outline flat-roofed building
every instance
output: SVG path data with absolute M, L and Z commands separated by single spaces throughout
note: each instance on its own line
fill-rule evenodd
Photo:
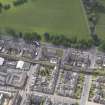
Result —
M 5 59 L 1 57 L 0 58 L 0 66 L 2 66 L 4 62 Z
M 0 105 L 20 105 L 21 99 L 21 97 L 18 91 L 14 93 L 4 91 L 0 91 Z
M 20 74 L 13 73 L 9 73 L 6 79 L 6 82 L 7 86 L 10 86 L 18 88 L 23 88 L 27 80 L 27 73 L 25 72 Z
M 27 73 L 26 72 L 20 73 L 8 73 L 0 72 L 0 85 L 3 86 L 9 86 L 17 88 L 23 88 L 27 80 Z
M 26 62 L 20 60 L 20 61 L 17 62 L 16 69 L 18 69 L 29 70 L 30 68 L 31 63 L 30 65 L 30 63 Z
M 18 61 L 16 67 L 18 69 L 22 69 L 24 64 L 24 61 Z

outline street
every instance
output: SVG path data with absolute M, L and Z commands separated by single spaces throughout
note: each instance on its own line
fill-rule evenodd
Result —
M 80 105 L 87 105 L 89 95 L 90 87 L 91 89 L 92 79 L 92 75 L 85 75 L 85 77 L 83 89 L 80 102 Z M 96 49 L 94 49 L 90 51 L 90 57 L 91 61 L 90 68 L 92 68 L 93 69 L 95 65 L 96 51 Z

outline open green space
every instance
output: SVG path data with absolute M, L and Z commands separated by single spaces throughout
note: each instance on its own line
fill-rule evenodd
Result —
M 9 3 L 9 4 L 13 3 L 11 2 L 15 0 L 0 0 L 1 3 L 5 4 Z
M 87 40 L 91 38 L 89 34 L 89 33 L 86 22 L 87 21 L 85 18 L 84 13 L 81 6 L 80 0 L 34 0 L 32 1 L 27 3 L 23 5 L 15 7 L 12 6 L 10 10 L 4 11 L 0 14 L 0 27 L 3 28 L 12 28 L 16 30 L 17 31 L 24 31 L 22 32 L 31 31 L 35 31 L 41 34 L 45 33 L 43 32 L 48 32 L 55 35 L 58 34 L 63 34 L 68 36 L 66 37 L 71 37 L 75 36 L 79 39 L 83 39 Z M 9 0 L 0 0 L 0 2 L 8 2 Z M 10 2 L 13 1 L 11 0 L 10 0 Z
M 105 37 L 105 0 L 97 0 L 102 4 L 103 8 L 103 9 L 99 12 L 98 13 L 99 18 L 98 23 L 96 27 L 97 34 L 98 34 L 101 39 L 104 39 Z

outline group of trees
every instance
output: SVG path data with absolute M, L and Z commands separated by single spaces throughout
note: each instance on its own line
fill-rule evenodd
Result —
M 41 36 L 36 32 L 31 32 L 33 33 L 24 33 L 22 37 L 25 41 L 30 42 L 32 42 L 36 40 L 39 41 L 41 40 Z
M 3 5 L 0 1 L 0 12 L 1 14 L 2 10 L 7 10 L 11 8 L 11 5 L 9 4 L 5 4 Z
M 99 19 L 99 16 L 97 11 L 101 8 L 99 7 L 103 7 L 103 5 L 96 0 L 83 0 L 83 2 L 87 15 L 88 19 L 90 24 L 89 23 L 90 27 L 91 35 L 94 41 L 94 43 L 96 46 L 100 44 L 100 40 L 96 32 L 96 26 Z
M 13 3 L 14 6 L 18 6 L 23 4 L 29 1 L 27 0 L 15 0 Z
M 64 35 L 57 35 L 59 34 L 55 35 L 52 35 L 48 33 L 47 32 L 42 35 L 41 35 L 36 32 L 27 32 L 21 33 L 23 32 L 17 32 L 11 29 L 6 29 L 6 33 L 11 36 L 15 38 L 14 39 L 18 40 L 16 39 L 21 38 L 23 38 L 25 41 L 30 43 L 36 40 L 39 41 L 42 39 L 42 36 L 46 42 L 49 42 L 55 45 L 60 46 L 69 47 L 78 48 L 85 49 L 90 48 L 93 44 L 93 40 L 92 39 L 84 40 L 83 39 L 79 40 L 78 41 L 77 37 L 71 37 L 71 38 Z
M 41 35 L 36 32 L 23 32 L 25 33 L 21 32 L 16 32 L 15 30 L 11 29 L 6 29 L 5 33 L 6 31 L 6 35 L 7 34 L 13 37 L 15 41 L 16 40 L 19 38 L 23 38 L 26 42 L 30 43 L 36 40 L 37 41 L 41 41 L 42 37 L 43 37 L 46 42 L 49 42 L 55 45 L 60 46 L 69 47 L 81 49 L 86 49 L 91 48 L 94 44 L 94 40 L 90 39 L 84 40 L 85 39 L 78 40 L 77 37 L 71 37 L 71 38 L 64 35 L 52 35 L 47 32 L 42 35 Z M 99 49 L 105 52 L 105 40 L 104 40 L 100 42 L 101 44 L 99 45 Z
M 82 48 L 84 49 L 89 48 L 94 44 L 94 45 L 99 46 L 104 52 L 105 50 L 105 41 L 100 40 L 100 39 L 97 34 L 96 31 L 96 26 L 99 19 L 98 11 L 99 13 L 100 11 L 105 13 L 105 8 L 101 3 L 96 0 L 83 0 L 83 4 L 84 4 L 88 19 L 90 24 L 89 23 L 91 33 L 92 39 L 82 40 L 84 39 L 78 40 L 77 37 L 67 37 L 64 35 L 51 35 L 48 33 L 47 32 L 43 35 L 46 42 L 49 42 L 54 44 L 55 45 L 62 45 L 66 47 Z M 14 30 L 10 29 L 8 31 L 7 29 L 7 34 L 8 32 L 10 36 L 11 35 L 15 38 L 21 37 L 22 38 L 26 41 L 30 42 L 34 40 L 39 40 L 40 42 L 41 38 L 41 35 L 37 34 L 39 33 L 33 32 L 28 32 L 24 33 L 20 32 L 15 32 Z M 14 6 L 17 6 L 25 3 L 29 1 L 27 0 L 15 0 L 12 2 Z M 0 11 L 1 13 L 3 9 L 7 10 L 11 8 L 11 5 L 9 4 L 4 4 L 0 3 Z
M 67 37 L 64 35 L 51 35 L 48 33 L 44 33 L 44 37 L 45 41 L 52 43 L 55 45 L 62 45 L 66 47 L 70 47 L 79 48 L 85 49 L 90 48 L 93 44 L 93 43 L 92 39 L 86 40 L 80 39 L 82 40 L 78 40 L 77 37 L 73 37 L 69 38 L 71 37 Z
M 104 52 L 105 52 L 105 40 L 104 40 L 102 41 L 101 42 L 101 43 L 99 47 L 99 51 L 100 50 Z
M 90 39 L 84 40 L 85 39 L 78 40 L 77 37 L 71 37 L 71 38 L 64 35 L 52 35 L 46 32 L 46 33 L 43 34 L 43 37 L 46 42 L 49 42 L 55 45 L 60 46 L 69 47 L 81 49 L 86 49 L 91 48 L 94 44 L 94 40 Z M 27 32 L 21 33 L 23 32 L 17 32 L 11 29 L 6 29 L 6 34 L 10 35 L 11 36 L 15 39 L 17 40 L 19 38 L 23 38 L 26 42 L 30 43 L 36 40 L 37 41 L 41 41 L 42 37 L 42 35 L 41 35 L 36 32 Z M 105 52 L 105 40 L 102 41 L 102 39 L 99 46 L 99 49 Z
M 2 13 L 2 10 L 9 10 L 12 6 L 11 6 L 13 3 L 13 6 L 17 6 L 21 5 L 29 1 L 27 0 L 14 0 L 11 5 L 10 3 L 7 4 L 2 4 L 4 3 L 0 2 L 0 13 Z
M 15 30 L 11 29 L 6 29 L 6 34 L 7 34 L 13 37 L 13 38 L 17 40 L 18 38 L 22 38 L 27 42 L 32 42 L 36 40 L 39 41 L 41 40 L 41 36 L 36 32 L 23 32 L 25 33 L 21 32 L 16 32 Z
M 90 24 L 89 23 L 90 27 L 91 35 L 94 42 L 94 45 L 98 46 L 99 48 L 100 49 L 105 52 L 105 40 L 101 40 L 98 36 L 100 35 L 97 35 L 96 30 L 96 26 L 100 18 L 100 14 L 98 13 L 105 13 L 105 6 L 99 1 L 101 0 L 83 0 L 83 2 L 87 15 L 88 19 Z

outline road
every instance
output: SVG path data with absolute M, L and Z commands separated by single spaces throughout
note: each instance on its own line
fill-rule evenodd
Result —
M 92 76 L 90 75 L 85 75 L 85 77 L 83 89 L 80 102 L 80 105 L 87 105 L 89 94 L 89 93 L 91 86 L 92 80 Z
M 31 93 L 35 95 L 41 96 L 45 96 L 51 98 L 52 101 L 55 102 L 61 102 L 68 103 L 72 103 L 72 104 L 78 101 L 78 100 L 67 97 L 59 96 L 55 94 L 53 95 L 47 94 L 40 92 L 35 91 L 31 91 L 30 88 L 32 81 L 32 75 L 34 72 L 36 68 L 37 70 L 37 66 L 39 65 L 34 65 L 34 67 L 33 65 L 28 73 L 29 77 L 29 78 L 25 89 L 20 91 L 20 93 L 23 98 L 21 104 L 22 105 L 23 105 L 24 102 L 26 98 L 27 93 L 28 94 L 32 94 Z
M 91 72 L 95 69 L 97 69 L 93 67 L 95 66 L 92 66 L 87 69 L 83 67 L 84 68 L 78 67 L 74 66 L 76 67 L 64 64 L 64 58 L 63 60 L 60 64 L 60 67 L 59 64 L 50 63 L 50 62 L 45 60 L 41 60 L 37 59 L 40 55 L 41 57 L 41 50 L 42 50 L 40 47 L 38 57 L 35 59 L 31 59 L 20 56 L 13 55 L 2 53 L 0 51 L 0 56 L 7 59 L 8 58 L 9 59 L 16 60 L 17 61 L 22 60 L 29 63 L 34 64 L 39 64 L 46 65 L 50 66 L 48 65 L 53 66 L 54 66 L 58 65 L 61 69 L 70 70 L 72 70 L 74 72 L 80 72 L 86 74 L 90 74 L 94 75 L 94 72 Z M 93 58 L 92 56 L 95 54 L 90 54 L 92 55 L 90 58 L 92 63 L 93 61 L 94 63 L 94 58 L 97 58 L 95 57 Z M 64 50 L 64 54 L 63 57 L 65 57 L 67 55 L 67 51 Z M 101 73 L 100 75 L 102 75 Z
M 25 90 L 20 92 L 23 98 L 21 104 L 22 105 L 23 105 L 24 102 L 26 98 L 26 94 L 28 94 L 32 93 L 36 95 L 42 96 L 46 96 L 50 98 L 52 98 L 50 99 L 54 102 L 59 102 L 70 103 L 74 103 L 78 101 L 75 99 L 73 99 L 66 97 L 55 95 L 57 94 L 51 95 L 39 92 L 33 91 L 30 90 L 30 88 L 32 81 L 32 76 L 33 78 L 32 73 L 33 75 L 38 66 L 38 64 L 35 65 L 31 66 L 30 71 L 28 73 L 29 76 L 27 84 Z M 37 61 L 41 56 L 41 48 L 39 52 L 39 53 L 36 59 Z
M 19 91 L 21 96 L 22 96 L 22 100 L 21 105 L 23 105 L 25 100 L 26 100 L 26 95 L 30 93 L 30 87 L 29 87 L 31 83 L 32 79 L 32 75 L 35 69 L 35 67 L 36 67 L 38 66 L 33 66 L 33 64 L 30 68 L 30 71 L 26 74 L 28 74 L 28 78 L 27 83 L 24 90 Z
M 20 91 L 20 95 L 22 96 L 22 100 L 21 105 L 25 105 L 24 104 L 25 101 L 28 93 L 29 95 L 31 92 L 30 88 L 32 81 L 32 77 L 34 76 L 32 76 L 37 68 L 38 64 L 34 65 L 31 65 L 30 69 L 27 73 L 28 77 L 27 83 L 25 87 L 25 89 Z M 37 60 L 41 57 L 41 48 L 39 48 L 39 52 L 37 53 L 39 53 L 37 57 L 34 59 Z
M 92 102 L 88 102 L 87 105 L 103 105 L 101 104 L 100 104 Z
M 85 75 L 85 77 L 83 89 L 80 102 L 80 105 L 87 105 L 89 95 L 90 87 L 91 89 L 92 79 L 92 75 Z M 96 49 L 92 49 L 90 52 L 90 57 L 91 61 L 90 68 L 93 69 L 95 65 L 96 57 L 96 53 L 97 53 Z
M 29 76 L 27 84 L 25 89 L 24 90 L 20 90 L 20 93 L 23 98 L 21 105 L 23 105 L 25 98 L 26 100 L 26 95 L 30 93 L 31 93 L 30 87 L 29 87 L 32 82 L 32 74 L 34 74 L 34 72 L 37 67 L 36 63 L 46 64 L 49 65 L 53 65 L 47 61 L 39 61 L 39 59 L 41 56 L 41 47 L 39 50 L 39 53 L 36 59 L 32 60 L 34 59 L 29 59 L 21 57 L 14 57 L 16 56 L 6 54 L 0 53 L 0 56 L 3 56 L 4 58 L 8 58 L 7 57 L 15 59 L 20 60 L 20 59 L 25 61 L 27 62 L 29 62 L 35 65 L 32 65 L 29 72 L 28 71 L 28 76 Z M 88 101 L 89 93 L 91 87 L 92 77 L 91 75 L 86 75 L 85 77 L 83 89 L 80 101 L 80 105 L 86 105 Z M 53 101 L 58 101 L 66 103 L 76 103 L 74 102 L 79 101 L 77 100 L 61 96 L 56 95 L 56 94 L 52 95 L 36 92 L 34 90 L 33 94 L 41 95 L 42 97 L 42 95 L 50 97 Z M 96 51 L 94 50 L 91 52 L 90 53 L 91 64 L 89 68 L 94 69 L 95 60 L 96 56 Z M 67 54 L 65 51 L 64 56 Z
M 78 102 L 78 100 L 67 97 L 59 96 L 55 94 L 54 95 L 46 94 L 34 91 L 35 92 L 31 92 L 34 94 L 40 96 L 44 96 L 49 97 L 52 101 L 53 102 L 61 102 L 65 103 L 72 104 L 76 102 Z

